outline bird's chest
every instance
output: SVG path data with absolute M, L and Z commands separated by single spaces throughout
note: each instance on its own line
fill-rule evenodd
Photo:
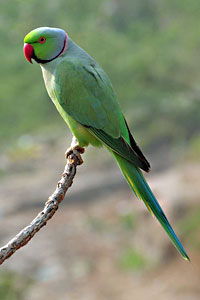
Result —
M 55 101 L 55 94 L 54 90 L 55 82 L 55 77 L 54 72 L 51 72 L 47 69 L 42 67 L 42 72 L 44 80 L 45 86 L 49 96 L 52 100 L 54 103 Z
M 55 87 L 56 77 L 56 71 L 55 73 L 56 68 L 54 68 L 54 70 L 49 69 L 45 66 L 44 68 L 42 65 L 42 71 L 45 85 L 49 96 L 56 107 L 58 111 L 66 122 L 68 122 L 68 117 L 69 117 L 66 110 L 64 110 L 62 106 L 60 104 L 58 99 L 58 95 L 56 91 L 56 85 Z

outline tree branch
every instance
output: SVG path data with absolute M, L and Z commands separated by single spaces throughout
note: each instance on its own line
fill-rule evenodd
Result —
M 7 259 L 15 253 L 15 251 L 19 249 L 28 243 L 33 236 L 46 224 L 48 220 L 50 220 L 55 213 L 63 199 L 64 199 L 66 193 L 68 189 L 72 184 L 76 173 L 77 166 L 83 163 L 80 153 L 84 153 L 84 149 L 78 146 L 74 137 L 71 144 L 71 148 L 67 150 L 65 154 L 67 159 L 67 163 L 66 165 L 60 181 L 58 183 L 56 189 L 53 194 L 49 197 L 47 202 L 45 204 L 44 208 L 36 217 L 30 224 L 23 229 L 11 240 L 4 246 L 0 248 L 0 265 Z

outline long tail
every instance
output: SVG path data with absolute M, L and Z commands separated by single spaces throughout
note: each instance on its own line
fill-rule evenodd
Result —
M 113 151 L 112 154 L 115 158 L 121 170 L 127 181 L 138 198 L 142 199 L 144 202 L 149 211 L 156 217 L 164 229 L 167 233 L 174 245 L 183 257 L 184 259 L 189 261 L 189 258 L 181 243 L 176 235 L 162 209 L 152 192 L 140 170 L 134 166 L 126 160 L 115 153 Z

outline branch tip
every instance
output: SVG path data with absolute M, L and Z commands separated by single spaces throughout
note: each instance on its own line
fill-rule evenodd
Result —
M 81 155 L 84 153 L 85 149 L 78 146 L 76 139 L 75 140 L 73 136 L 71 146 L 65 153 L 65 157 L 67 158 L 67 162 L 65 166 L 64 171 L 60 180 L 57 185 L 56 189 L 48 199 L 45 204 L 44 208 L 36 217 L 30 224 L 23 229 L 12 239 L 4 246 L 0 248 L 0 265 L 7 259 L 11 256 L 19 249 L 27 244 L 31 239 L 41 228 L 47 224 L 48 220 L 50 220 L 53 216 L 64 198 L 67 191 L 72 184 L 76 173 L 77 166 L 82 164 L 83 162 Z

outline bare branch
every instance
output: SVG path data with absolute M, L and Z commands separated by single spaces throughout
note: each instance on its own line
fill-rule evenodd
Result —
M 72 185 L 76 172 L 77 166 L 83 163 L 80 153 L 84 153 L 84 149 L 79 147 L 75 143 L 73 138 L 71 148 L 67 150 L 65 154 L 67 159 L 67 163 L 66 165 L 60 181 L 58 183 L 56 189 L 52 195 L 51 195 L 46 203 L 44 208 L 30 224 L 23 229 L 11 240 L 4 246 L 0 248 L 0 265 L 8 258 L 15 253 L 15 251 L 26 245 L 35 234 L 37 232 L 46 224 L 48 220 L 52 218 L 58 208 L 59 205 L 63 200 L 68 189 Z

